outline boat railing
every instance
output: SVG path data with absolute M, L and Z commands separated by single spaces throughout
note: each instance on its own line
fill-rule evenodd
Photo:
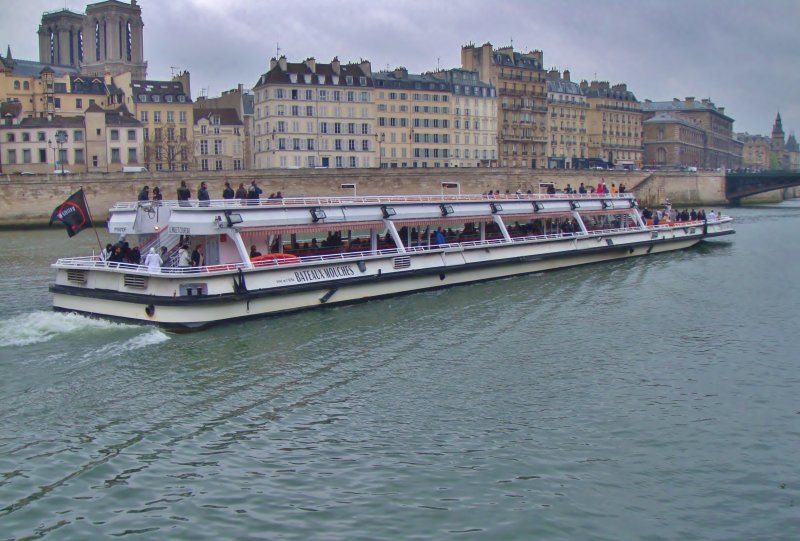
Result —
M 458 242 L 427 246 L 410 246 L 401 251 L 397 248 L 301 256 L 294 258 L 267 260 L 259 261 L 258 267 L 281 267 L 314 262 L 331 262 L 366 258 L 368 257 L 402 255 L 412 253 L 421 253 L 445 250 L 462 250 L 466 248 L 500 246 L 521 243 L 539 242 L 551 240 L 587 237 L 605 237 L 615 234 L 643 231 L 639 226 L 631 226 L 590 230 L 585 233 L 581 231 L 571 232 L 552 233 L 514 237 L 509 241 L 503 238 Z M 150 271 L 146 265 L 139 265 L 131 263 L 106 261 L 98 256 L 83 256 L 79 257 L 60 258 L 52 266 L 60 268 L 111 269 L 151 274 L 187 274 L 236 270 L 240 269 L 245 270 L 250 267 L 244 263 L 213 264 L 200 267 L 162 267 L 156 272 Z M 669 230 L 676 228 L 702 226 L 704 221 L 676 222 L 644 227 L 649 231 Z M 708 223 L 725 223 L 732 220 L 726 215 Z
M 478 201 L 558 200 L 605 199 L 632 199 L 633 195 L 629 193 L 615 194 L 566 194 L 562 193 L 552 194 L 521 194 L 514 193 L 496 195 L 476 194 L 441 195 L 343 196 L 310 196 L 288 197 L 277 199 L 216 199 L 204 201 L 194 200 L 182 201 L 174 200 L 117 202 L 110 210 L 115 211 L 134 210 L 142 206 L 159 206 L 171 208 L 223 209 L 232 208 L 266 208 L 286 206 L 336 205 L 360 203 L 369 204 L 400 203 Z

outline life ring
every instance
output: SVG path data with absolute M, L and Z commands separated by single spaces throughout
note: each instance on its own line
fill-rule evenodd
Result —
M 277 253 L 272 253 L 251 258 L 251 262 L 256 266 L 261 266 L 271 264 L 282 264 L 295 263 L 300 261 L 299 257 L 293 254 Z

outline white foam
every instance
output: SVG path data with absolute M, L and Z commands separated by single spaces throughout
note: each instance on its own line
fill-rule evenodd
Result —
M 161 343 L 170 340 L 169 336 L 157 328 L 152 327 L 142 328 L 143 332 L 123 342 L 112 342 L 101 347 L 97 350 L 91 353 L 92 357 L 100 356 L 104 358 L 117 357 L 127 352 L 137 350 L 147 346 Z
M 61 335 L 82 332 L 89 330 L 118 329 L 130 328 L 130 326 L 99 319 L 95 319 L 72 313 L 61 313 L 45 311 L 37 311 L 29 313 L 20 314 L 4 320 L 0 321 L 0 347 L 21 346 L 47 342 Z

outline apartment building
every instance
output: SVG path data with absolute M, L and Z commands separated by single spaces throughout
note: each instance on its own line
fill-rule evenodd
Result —
M 202 171 L 223 171 L 242 170 L 244 166 L 245 147 L 247 142 L 244 131 L 244 126 L 235 108 L 194 109 L 194 122 L 193 133 L 195 169 Z
M 117 87 L 124 92 L 126 105 L 129 109 L 143 125 L 144 154 L 141 162 L 151 171 L 186 171 L 194 169 L 193 122 L 193 110 L 190 89 L 190 73 L 183 72 L 169 81 L 143 80 L 132 80 L 129 72 L 113 78 Z
M 254 109 L 255 139 L 254 160 L 256 169 L 287 168 L 367 168 L 380 166 L 378 141 L 375 129 L 376 117 L 373 77 L 369 61 L 342 65 L 336 57 L 329 63 L 317 63 L 313 57 L 298 63 L 289 63 L 284 56 L 270 61 L 270 69 L 259 78 L 254 88 Z
M 500 167 L 523 168 L 542 168 L 547 166 L 547 93 L 542 51 L 531 51 L 527 53 L 515 52 L 512 47 L 493 48 L 490 42 L 478 47 L 472 44 L 461 48 L 461 67 L 466 70 L 477 71 L 481 80 L 494 85 L 497 93 L 497 129 L 498 159 Z
M 618 84 L 611 86 L 608 82 L 594 81 L 590 83 L 584 80 L 579 84 L 587 99 L 589 106 L 587 113 L 588 147 L 589 157 L 602 160 L 611 167 L 619 167 L 632 168 L 641 166 L 643 158 L 642 135 L 642 107 L 634 94 L 628 90 L 626 84 Z
M 481 80 L 477 71 L 454 68 L 455 69 L 435 71 L 432 75 L 448 82 L 451 94 L 452 130 L 451 140 L 450 167 L 497 167 L 497 95 L 494 86 Z
M 587 113 L 589 109 L 589 103 L 579 84 L 571 81 L 569 70 L 564 70 L 563 75 L 557 70 L 550 70 L 547 75 L 547 101 L 549 122 L 548 126 L 547 167 L 556 169 L 587 168 L 589 164 L 587 121 Z

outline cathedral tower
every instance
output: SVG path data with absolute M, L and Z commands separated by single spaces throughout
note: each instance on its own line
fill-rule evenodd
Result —
M 140 7 L 135 0 L 131 0 L 129 4 L 118 0 L 107 0 L 87 6 L 85 15 L 65 10 L 44 13 L 39 30 L 40 62 L 72 66 L 80 69 L 83 74 L 93 76 L 116 75 L 131 71 L 133 79 L 146 79 L 146 63 L 143 56 L 143 24 Z

